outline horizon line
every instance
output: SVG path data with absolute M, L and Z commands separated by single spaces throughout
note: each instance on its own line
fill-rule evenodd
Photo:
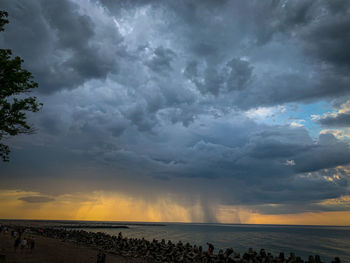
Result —
M 273 226 L 296 226 L 323 227 L 350 227 L 350 225 L 333 225 L 311 224 L 269 224 L 265 223 L 263 224 L 241 223 L 231 223 L 209 222 L 187 222 L 175 221 L 171 222 L 167 221 L 119 221 L 97 220 L 90 220 L 68 219 L 16 219 L 0 218 L 0 221 L 37 221 L 35 222 L 42 221 L 46 221 L 57 222 L 61 221 L 70 222 L 97 222 L 116 223 L 131 224 L 135 224 L 139 223 L 147 225 L 148 224 L 208 224 L 215 225 L 213 224 L 224 225 L 248 225 Z

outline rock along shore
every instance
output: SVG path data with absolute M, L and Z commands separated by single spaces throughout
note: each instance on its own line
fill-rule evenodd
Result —
M 145 260 L 145 262 L 176 262 L 185 263 L 189 262 L 212 263 L 323 263 L 318 255 L 314 256 L 309 256 L 308 260 L 304 260 L 292 253 L 288 257 L 281 253 L 276 257 L 262 248 L 259 253 L 250 248 L 246 253 L 242 254 L 236 252 L 231 248 L 224 250 L 219 250 L 218 254 L 211 255 L 200 246 L 192 245 L 188 243 L 184 244 L 181 241 L 175 244 L 170 241 L 165 242 L 164 238 L 161 242 L 157 240 L 150 241 L 143 239 L 129 238 L 123 237 L 121 233 L 117 236 L 112 236 L 108 234 L 100 232 L 96 233 L 82 230 L 69 229 L 61 227 L 35 227 L 31 226 L 27 227 L 22 226 L 8 225 L 7 227 L 11 229 L 15 229 L 19 232 L 28 232 L 32 234 L 41 235 L 47 237 L 59 239 L 65 242 L 70 242 L 95 248 L 101 249 L 108 253 L 119 255 L 126 257 L 139 258 Z M 331 263 L 341 263 L 340 259 L 336 257 Z

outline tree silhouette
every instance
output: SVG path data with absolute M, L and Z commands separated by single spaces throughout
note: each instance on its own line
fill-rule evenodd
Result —
M 10 150 L 8 146 L 2 143 L 3 141 L 11 136 L 15 136 L 19 134 L 30 134 L 34 132 L 34 130 L 27 122 L 26 112 L 38 112 L 43 104 L 37 102 L 37 97 L 28 97 L 27 94 L 33 89 L 38 87 L 38 84 L 32 80 L 33 78 L 32 74 L 28 71 L 22 68 L 23 60 L 17 56 L 11 59 L 12 53 L 10 49 L 0 49 L 0 157 L 4 161 L 9 161 L 9 156 Z M 4 25 L 8 23 L 8 13 L 4 11 L 0 11 L 0 32 L 4 30 Z

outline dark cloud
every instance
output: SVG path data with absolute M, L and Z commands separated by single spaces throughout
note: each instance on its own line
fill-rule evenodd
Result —
M 210 93 L 217 96 L 221 92 L 225 92 L 225 85 L 229 91 L 234 91 L 243 87 L 247 89 L 244 93 L 230 95 L 235 105 L 242 108 L 249 108 L 258 105 L 274 105 L 288 102 L 303 101 L 309 102 L 324 98 L 334 98 L 342 94 L 348 94 L 350 81 L 348 77 L 347 44 L 343 39 L 349 30 L 346 29 L 348 17 L 343 8 L 348 9 L 349 4 L 345 1 L 338 1 L 333 4 L 323 1 L 270 1 L 253 4 L 249 3 L 229 2 L 223 2 L 213 7 L 211 19 L 206 16 L 198 17 L 197 13 L 202 14 L 208 12 L 209 7 L 205 4 L 198 5 L 194 3 L 191 9 L 191 23 L 186 26 L 186 30 L 176 27 L 180 34 L 192 34 L 185 40 L 185 46 L 192 47 L 187 51 L 193 56 L 193 60 L 186 67 L 186 75 L 198 88 L 204 95 Z M 228 53 L 235 58 L 238 54 L 251 59 L 245 66 L 241 63 L 240 71 L 234 70 L 238 75 L 230 77 L 228 81 L 222 71 Z M 245 25 L 241 25 L 239 32 L 235 31 L 235 25 L 232 19 L 232 14 L 226 14 L 225 8 L 234 12 L 238 10 L 245 13 L 246 20 L 237 14 L 235 24 L 245 21 Z M 186 21 L 190 12 L 180 5 L 171 9 Z M 260 56 L 270 56 L 265 58 L 265 66 L 255 66 Z M 279 67 L 276 72 L 274 68 L 266 70 L 270 65 L 266 64 L 269 60 Z M 280 56 L 284 58 L 282 62 L 279 57 L 274 60 L 276 52 L 281 47 Z M 198 58 L 204 62 L 202 71 L 198 70 Z M 253 68 L 259 73 L 263 70 L 264 74 L 258 74 L 251 80 Z M 287 42 L 291 43 L 279 47 L 276 43 L 283 43 Z M 215 18 L 215 12 L 220 12 L 220 19 Z M 305 72 L 314 71 L 314 77 Z M 273 53 L 269 51 L 269 46 L 274 47 Z M 226 30 L 227 25 L 231 25 L 231 30 Z M 219 32 L 225 32 L 225 36 L 221 36 Z M 320 68 L 321 63 L 327 64 Z M 284 70 L 288 68 L 293 70 Z
M 113 27 L 113 17 L 124 19 L 129 15 L 139 18 L 138 9 L 150 10 L 151 17 L 167 22 L 155 24 L 149 32 L 136 42 L 152 43 L 154 34 L 161 34 L 165 41 L 175 43 L 166 48 L 161 43 L 150 47 L 154 51 L 151 56 L 145 59 L 143 64 L 157 74 L 177 70 L 182 56 L 174 56 L 180 52 L 203 68 L 190 78 L 203 95 L 223 93 L 246 89 L 246 93 L 231 95 L 235 105 L 244 108 L 249 108 L 258 105 L 274 105 L 288 102 L 303 101 L 310 101 L 347 94 L 349 85 L 348 66 L 347 31 L 349 2 L 340 0 L 330 3 L 323 1 L 267 1 L 263 3 L 231 1 L 209 2 L 182 2 L 175 5 L 170 1 L 99 1 L 109 8 L 110 24 L 83 13 L 77 4 L 67 1 L 60 3 L 38 1 L 29 3 L 18 1 L 4 2 L 1 7 L 8 10 L 14 19 L 4 36 L 7 45 L 23 56 L 30 70 L 34 73 L 41 85 L 41 91 L 48 92 L 63 88 L 74 88 L 91 79 L 105 79 L 109 73 L 120 73 L 120 65 L 125 66 L 122 58 L 129 55 L 124 48 L 127 44 L 118 31 L 120 28 Z M 252 69 L 259 71 L 266 69 L 254 66 L 263 52 L 272 60 L 275 55 L 265 48 L 278 42 L 282 43 L 292 38 L 294 43 L 280 46 L 289 50 L 282 55 L 284 63 L 273 62 L 279 66 L 278 71 L 274 69 L 266 74 L 259 74 L 252 80 Z M 292 73 L 282 70 L 292 63 L 296 69 L 307 68 L 314 70 L 314 79 L 301 70 Z M 287 53 L 300 51 L 298 56 L 305 56 L 309 59 L 291 60 Z M 30 10 L 38 15 L 28 23 L 24 10 Z M 321 68 L 315 63 L 327 63 L 327 68 Z M 103 49 L 100 40 L 101 33 L 105 38 Z M 178 85 L 186 85 L 179 80 L 172 80 Z M 36 32 L 35 39 L 30 37 L 30 32 Z M 25 48 L 19 44 L 24 42 L 28 43 Z M 245 55 L 250 61 L 241 60 Z M 229 61 L 228 56 L 234 59 Z M 21 34 L 13 33 L 23 31 Z
M 243 89 L 247 87 L 248 83 L 251 81 L 253 69 L 248 62 L 237 58 L 233 58 L 232 60 L 228 61 L 224 67 L 219 69 L 212 67 L 207 67 L 203 70 L 202 75 L 199 71 L 200 66 L 197 61 L 188 61 L 184 72 L 184 76 L 194 83 L 201 93 L 206 94 L 210 93 L 213 95 L 218 96 L 220 92 L 225 93 L 233 91 L 238 91 Z
M 109 25 L 103 25 L 96 26 L 93 19 L 86 15 L 80 14 L 78 6 L 76 4 L 66 0 L 60 2 L 50 1 L 39 1 L 25 2 L 18 0 L 14 1 L 5 1 L 0 4 L 0 9 L 8 10 L 10 23 L 3 35 L 3 42 L 0 41 L 1 45 L 12 49 L 16 55 L 20 55 L 25 61 L 26 68 L 32 72 L 36 80 L 39 84 L 39 91 L 46 93 L 50 93 L 65 88 L 72 89 L 91 79 L 98 78 L 104 79 L 108 73 L 117 72 L 117 49 L 122 49 L 117 45 L 121 42 L 121 37 L 116 28 Z M 103 46 L 101 45 L 97 31 L 103 31 L 110 36 L 110 41 Z
M 145 64 L 151 69 L 156 72 L 160 73 L 172 69 L 171 66 L 171 62 L 176 55 L 171 49 L 169 49 L 162 47 L 158 47 L 154 50 L 154 54 L 152 58 Z
M 330 127 L 350 127 L 350 113 L 348 112 L 344 112 L 346 113 L 339 113 L 335 115 L 329 115 L 322 117 L 317 121 L 322 125 Z
M 295 160 L 297 164 L 295 167 L 298 172 L 310 172 L 317 171 L 322 169 L 336 167 L 336 166 L 345 165 L 350 163 L 350 150 L 347 144 L 338 140 L 331 134 L 321 134 L 319 138 L 318 143 L 314 145 L 309 145 L 309 149 L 297 156 Z
M 335 1 L 332 5 L 332 2 L 328 3 L 325 2 L 325 7 L 328 7 L 327 14 L 318 21 L 311 23 L 308 31 L 304 32 L 302 30 L 302 35 L 307 41 L 306 46 L 307 44 L 308 51 L 321 60 L 340 67 L 345 67 L 348 72 L 350 63 L 350 53 L 347 47 L 350 45 L 349 34 L 350 24 L 350 20 L 348 13 L 350 9 L 350 5 L 348 1 Z
M 245 88 L 251 78 L 252 74 L 252 68 L 247 61 L 245 61 L 237 59 L 233 59 L 227 63 L 227 65 L 230 69 L 229 77 L 227 81 L 227 87 L 228 91 L 235 90 L 240 90 Z
M 288 126 L 275 126 L 259 125 L 248 119 L 241 116 L 229 124 L 223 118 L 202 122 L 201 118 L 185 128 L 178 124 L 167 126 L 156 126 L 153 133 L 145 133 L 137 126 L 126 126 L 125 130 L 117 136 L 97 127 L 91 124 L 92 130 L 84 126 L 78 132 L 72 129 L 67 130 L 64 137 L 55 142 L 50 141 L 50 147 L 43 145 L 35 149 L 27 143 L 26 150 L 15 150 L 13 162 L 2 168 L 4 174 L 11 174 L 20 167 L 24 169 L 18 178 L 33 177 L 43 181 L 50 175 L 50 180 L 68 180 L 72 175 L 80 186 L 75 190 L 66 186 L 59 188 L 36 186 L 35 191 L 57 191 L 61 194 L 70 191 L 86 191 L 83 189 L 101 189 L 119 191 L 135 195 L 169 192 L 188 198 L 197 194 L 215 198 L 224 204 L 258 206 L 260 212 L 267 212 L 283 213 L 289 208 L 296 212 L 308 210 L 304 203 L 317 203 L 330 198 L 338 198 L 348 192 L 349 178 L 345 169 L 336 167 L 349 165 L 350 150 L 346 142 L 341 141 L 330 135 L 321 135 L 315 143 L 304 128 L 295 128 Z M 22 183 L 33 189 L 36 180 Z M 94 167 L 90 172 L 78 167 L 88 165 Z M 33 134 L 32 141 L 43 142 L 42 135 L 37 139 Z M 274 210 L 265 204 L 280 204 Z M 295 165 L 287 165 L 286 160 L 293 160 Z M 28 152 L 32 152 L 33 158 L 28 159 Z M 140 190 L 140 184 L 144 185 L 144 190 Z M 28 175 L 28 171 L 32 171 L 34 175 Z M 18 179 L 15 183 L 18 188 Z
M 45 203 L 54 201 L 56 199 L 44 196 L 25 196 L 27 197 L 22 197 L 17 200 L 19 200 L 30 203 Z
M 13 150 L 11 163 L 1 166 L 2 186 L 21 187 L 48 195 L 53 191 L 58 194 L 80 191 L 106 190 L 123 192 L 150 199 L 158 193 L 169 193 L 188 202 L 198 195 L 208 221 L 215 221 L 211 198 L 223 204 L 246 205 L 264 213 L 281 213 L 307 211 L 330 211 L 330 207 L 319 205 L 324 200 L 339 197 L 347 193 L 349 185 L 347 167 L 350 161 L 349 144 L 329 134 L 317 136 L 309 122 L 303 127 L 294 127 L 278 115 L 260 120 L 249 119 L 249 110 L 274 110 L 292 103 L 301 107 L 314 102 L 341 104 L 349 94 L 348 31 L 348 2 L 340 0 L 332 1 L 111 1 L 31 1 L 9 0 L 0 2 L 0 7 L 10 12 L 10 22 L 0 39 L 1 46 L 8 47 L 24 58 L 26 67 L 33 72 L 40 85 L 40 98 L 46 109 L 29 119 L 39 128 L 36 135 L 15 138 L 11 143 Z M 318 125 L 347 127 L 349 122 L 347 112 L 320 117 Z M 302 112 L 306 123 L 312 112 Z M 33 182 L 45 181 L 47 189 Z

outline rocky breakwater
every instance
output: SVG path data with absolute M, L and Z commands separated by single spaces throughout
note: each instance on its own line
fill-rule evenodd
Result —
M 71 242 L 104 250 L 105 252 L 120 255 L 126 257 L 141 258 L 148 262 L 176 262 L 185 263 L 189 262 L 224 263 L 324 263 L 318 255 L 314 256 L 309 256 L 308 260 L 304 260 L 292 253 L 286 257 L 283 252 L 276 256 L 272 255 L 263 249 L 257 252 L 250 248 L 246 253 L 242 254 L 236 252 L 230 248 L 225 250 L 219 250 L 218 254 L 211 254 L 206 251 L 200 246 L 192 245 L 188 243 L 184 244 L 182 242 L 174 243 L 170 241 L 161 240 L 161 241 L 156 240 L 150 241 L 143 239 L 129 238 L 123 237 L 121 233 L 117 236 L 112 236 L 101 232 L 95 233 L 82 230 L 78 230 L 59 228 L 51 228 L 30 227 L 26 230 L 36 234 L 59 239 L 66 242 Z M 339 258 L 335 258 L 331 263 L 341 263 Z

